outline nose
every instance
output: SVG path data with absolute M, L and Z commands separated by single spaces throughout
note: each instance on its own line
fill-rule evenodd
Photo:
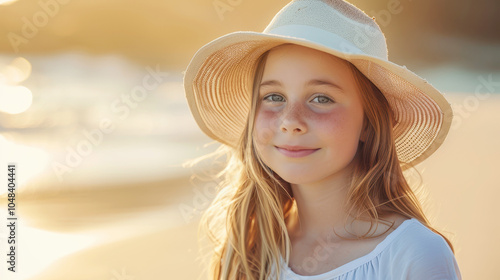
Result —
M 283 133 L 302 134 L 307 133 L 307 126 L 303 119 L 303 111 L 304 109 L 300 106 L 291 106 L 284 111 L 281 117 L 280 129 Z

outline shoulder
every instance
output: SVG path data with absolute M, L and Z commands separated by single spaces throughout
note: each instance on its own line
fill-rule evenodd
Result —
M 457 264 L 453 253 L 443 237 L 428 228 L 415 219 L 411 219 L 406 221 L 400 225 L 401 228 L 396 229 L 397 235 L 385 251 L 386 257 L 391 260 L 390 271 L 391 275 L 396 276 L 395 279 L 461 279 Z

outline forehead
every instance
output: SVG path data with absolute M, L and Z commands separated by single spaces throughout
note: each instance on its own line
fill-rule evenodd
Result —
M 315 49 L 293 44 L 284 44 L 271 49 L 268 54 L 266 61 L 264 74 L 267 73 L 278 71 L 282 72 L 283 69 L 292 69 L 295 67 L 301 67 L 301 72 L 314 71 L 333 74 L 350 73 L 348 62 L 335 56 Z
M 270 50 L 265 63 L 261 82 L 278 81 L 273 84 L 285 84 L 293 87 L 298 86 L 309 85 L 311 81 L 328 81 L 346 90 L 356 90 L 355 80 L 351 69 L 348 62 L 333 55 L 317 50 L 302 46 L 291 44 L 286 44 L 274 48 Z

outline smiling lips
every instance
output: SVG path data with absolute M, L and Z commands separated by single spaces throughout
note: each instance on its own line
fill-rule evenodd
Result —
M 294 146 L 289 146 L 286 145 L 282 146 L 275 146 L 279 152 L 283 154 L 288 157 L 298 158 L 300 157 L 304 157 L 313 153 L 320 149 L 319 148 L 315 149 L 307 148 L 308 147 Z

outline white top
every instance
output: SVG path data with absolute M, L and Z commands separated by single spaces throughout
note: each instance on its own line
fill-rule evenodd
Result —
M 282 257 L 282 271 L 279 280 L 338 280 L 371 279 L 392 279 L 396 280 L 405 279 L 425 280 L 442 279 L 461 279 L 460 271 L 453 253 L 444 238 L 430 230 L 416 219 L 414 218 L 405 221 L 377 245 L 375 249 L 366 255 L 352 261 L 328 272 L 311 276 L 305 276 L 294 273 L 286 264 Z

